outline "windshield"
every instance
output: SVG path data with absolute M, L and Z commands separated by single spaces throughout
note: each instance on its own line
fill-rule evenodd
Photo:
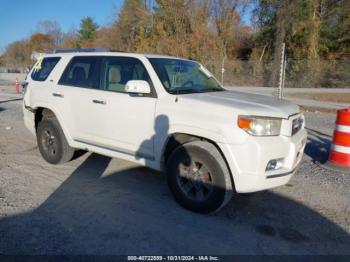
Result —
M 193 93 L 209 92 L 218 91 L 224 91 L 221 85 L 216 80 L 209 71 L 199 64 L 193 61 L 176 59 L 156 58 L 150 58 L 149 60 L 154 68 L 166 91 L 172 94 Z

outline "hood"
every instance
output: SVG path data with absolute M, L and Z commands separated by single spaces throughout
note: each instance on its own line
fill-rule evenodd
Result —
M 194 100 L 198 100 L 202 102 L 233 108 L 238 112 L 250 115 L 265 116 L 287 118 L 291 115 L 298 113 L 300 111 L 299 106 L 286 100 L 274 98 L 274 97 L 241 92 L 235 91 L 221 91 L 217 92 L 197 93 L 184 95 L 187 99 Z

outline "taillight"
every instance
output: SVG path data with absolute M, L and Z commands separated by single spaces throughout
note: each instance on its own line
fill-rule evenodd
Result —
M 25 81 L 21 83 L 22 89 L 22 93 L 25 94 L 27 90 L 28 86 L 29 83 Z

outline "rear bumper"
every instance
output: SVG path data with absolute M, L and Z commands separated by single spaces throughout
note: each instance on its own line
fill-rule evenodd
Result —
M 259 191 L 276 187 L 286 184 L 291 178 L 296 171 L 299 164 L 300 164 L 306 143 L 307 133 L 305 129 L 301 129 L 298 133 L 291 137 L 284 136 L 268 137 L 249 137 L 245 143 L 241 145 L 233 145 L 223 144 L 219 145 L 223 152 L 230 168 L 235 185 L 235 188 L 238 193 L 246 193 Z M 282 168 L 272 171 L 266 171 L 266 167 L 269 161 L 275 159 L 282 159 Z
M 36 135 L 35 124 L 35 116 L 34 112 L 31 111 L 25 107 L 24 103 L 23 101 L 22 107 L 23 113 L 23 117 L 24 123 L 26 127 L 34 136 Z

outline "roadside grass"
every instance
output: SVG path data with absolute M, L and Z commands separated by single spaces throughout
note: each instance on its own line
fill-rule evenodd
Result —
M 306 106 L 300 106 L 301 109 L 306 112 L 311 112 L 318 113 L 316 112 L 327 113 L 335 113 L 338 111 L 335 109 L 331 109 L 318 107 Z
M 292 98 L 309 99 L 319 101 L 335 102 L 344 103 L 350 103 L 350 93 L 285 93 L 285 96 L 288 97 Z

